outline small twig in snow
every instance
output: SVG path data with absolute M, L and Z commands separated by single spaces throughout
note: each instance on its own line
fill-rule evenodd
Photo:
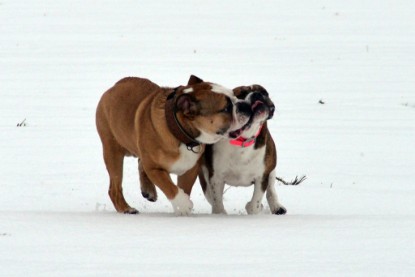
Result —
M 306 177 L 305 175 L 303 176 L 302 176 L 299 180 L 297 175 L 294 180 L 290 182 L 287 182 L 281 178 L 277 177 L 276 178 L 277 180 L 285 185 L 298 185 L 304 181 L 305 179 L 306 181 Z
M 223 194 L 225 194 L 231 187 L 232 186 L 228 186 L 224 191 Z
M 17 124 L 17 127 L 21 127 L 24 126 L 22 127 L 26 126 L 26 117 L 23 121 Z

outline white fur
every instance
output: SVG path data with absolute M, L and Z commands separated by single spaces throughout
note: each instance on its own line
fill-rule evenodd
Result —
M 185 93 L 190 93 L 194 91 L 192 87 L 190 87 L 185 89 L 182 91 Z
M 211 90 L 214 92 L 218 93 L 223 94 L 231 98 L 232 99 L 236 99 L 236 97 L 234 95 L 233 90 L 227 88 L 217 84 L 212 83 L 211 86 Z
M 196 136 L 196 140 L 202 143 L 207 144 L 212 144 L 217 142 L 223 138 L 225 137 L 223 135 L 211 134 L 204 131 L 200 129 L 198 130 L 202 133 L 197 137 Z
M 172 204 L 175 215 L 181 216 L 186 215 L 190 215 L 192 211 L 193 207 L 193 202 L 190 200 L 189 195 L 187 195 L 180 187 L 179 190 L 175 197 L 171 200 L 171 204 Z
M 172 165 L 170 168 L 170 173 L 175 173 L 173 174 L 181 175 L 183 174 L 193 167 L 196 163 L 200 156 L 199 151 L 198 151 L 201 146 L 196 146 L 196 148 L 194 149 L 196 153 L 193 152 L 188 150 L 185 144 L 180 144 L 179 150 L 180 152 L 180 156 L 178 160 L 174 163 Z
M 253 122 L 251 126 L 251 127 L 246 130 L 243 131 L 241 135 L 244 138 L 252 138 L 256 136 L 260 128 L 263 123 L 264 122 Z
M 251 186 L 256 179 L 261 178 L 265 168 L 264 161 L 265 147 L 255 150 L 253 145 L 249 147 L 237 147 L 230 144 L 228 140 L 221 140 L 213 146 L 214 148 L 214 157 L 213 161 L 214 167 L 214 174 L 213 178 L 217 177 L 229 185 L 234 186 Z
M 262 185 L 260 180 L 256 179 L 254 185 L 254 192 L 251 201 L 247 203 L 245 207 L 248 214 L 257 214 L 262 211 L 263 207 L 262 203 L 262 199 L 264 195 L 264 191 L 262 189 Z
M 223 204 L 223 193 L 225 183 L 232 186 L 250 186 L 254 183 L 254 192 L 251 200 L 247 203 L 245 207 L 248 214 L 257 214 L 263 210 L 262 200 L 265 192 L 262 189 L 262 179 L 265 168 L 264 160 L 265 154 L 265 146 L 258 149 L 254 149 L 254 145 L 244 148 L 231 145 L 228 140 L 222 140 L 213 145 L 213 175 L 210 179 L 208 169 L 203 166 L 202 171 L 207 183 L 205 194 L 208 201 L 212 206 L 212 213 L 216 213 L 227 214 Z M 278 197 L 274 188 L 275 178 L 275 168 L 270 174 L 268 179 L 267 198 L 271 211 L 276 211 L 283 206 L 278 201 Z M 253 136 L 258 130 L 258 128 L 253 128 L 249 131 Z M 248 134 L 245 132 L 244 137 Z
M 250 116 L 247 115 L 242 113 L 238 113 L 237 108 L 237 103 L 240 102 L 245 102 L 247 101 L 243 100 L 236 99 L 233 106 L 233 121 L 230 128 L 230 131 L 233 131 L 241 128 L 247 123 L 249 122 Z

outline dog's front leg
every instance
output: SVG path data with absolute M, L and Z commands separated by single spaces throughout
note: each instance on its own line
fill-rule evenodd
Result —
M 178 185 L 178 187 L 183 189 L 185 193 L 189 195 L 190 196 L 192 188 L 195 182 L 198 175 L 199 170 L 200 166 L 198 162 L 195 166 L 183 174 L 177 177 Z
M 218 178 L 212 177 L 207 183 L 207 187 L 205 193 L 205 195 L 208 201 L 212 206 L 212 213 L 215 214 L 227 214 L 223 204 L 223 198 L 224 188 L 225 184 L 224 181 Z
M 256 179 L 254 185 L 254 190 L 253 195 L 251 201 L 247 203 L 245 207 L 248 214 L 257 214 L 262 211 L 263 207 L 262 202 L 263 197 L 265 193 L 262 183 L 264 181 L 260 178 Z
M 177 187 L 172 181 L 168 172 L 164 170 L 160 169 L 154 169 L 156 168 L 149 169 L 144 166 L 146 174 L 152 182 L 159 187 L 166 196 L 170 201 L 173 207 L 174 213 L 177 215 L 190 215 L 193 207 L 193 204 L 189 197 L 182 189 Z

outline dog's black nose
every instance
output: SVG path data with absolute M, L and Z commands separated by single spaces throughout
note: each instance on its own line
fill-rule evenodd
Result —
M 275 110 L 275 106 L 269 106 L 269 114 L 268 119 L 271 119 L 273 117 Z

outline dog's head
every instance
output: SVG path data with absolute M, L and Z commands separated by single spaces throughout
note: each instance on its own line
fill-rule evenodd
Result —
M 176 108 L 186 120 L 194 128 L 198 131 L 193 135 L 196 140 L 202 143 L 211 144 L 216 142 L 223 138 L 228 138 L 230 133 L 243 127 L 250 120 L 252 112 L 251 105 L 245 101 L 239 99 L 235 96 L 233 91 L 220 85 L 214 83 L 206 82 L 196 76 L 192 75 L 189 80 L 187 86 L 181 86 L 176 89 Z
M 262 86 L 258 85 L 252 85 L 250 86 L 241 86 L 233 89 L 234 95 L 241 101 L 245 102 L 250 107 L 251 111 L 251 116 L 247 123 L 243 127 L 238 130 L 234 132 L 229 132 L 229 138 L 233 138 L 242 137 L 248 138 L 254 136 L 259 130 L 265 121 L 272 118 L 274 114 L 275 109 L 275 105 L 271 100 L 267 91 Z

